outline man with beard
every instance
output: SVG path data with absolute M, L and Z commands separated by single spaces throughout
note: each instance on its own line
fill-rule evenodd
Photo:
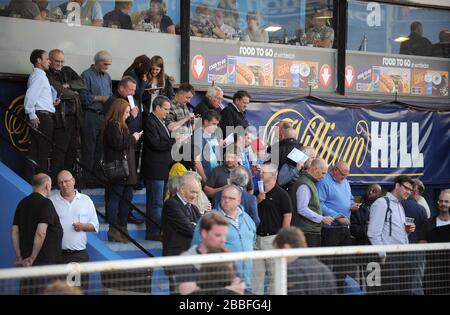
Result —
M 446 251 L 428 252 L 427 257 L 427 261 L 424 280 L 425 294 L 450 294 L 450 266 L 447 261 L 450 261 L 450 255 L 448 250 Z M 450 215 L 449 211 L 450 207 L 450 189 L 441 190 L 438 201 L 438 215 L 430 218 L 425 223 L 421 234 L 419 237 L 419 243 L 428 243 L 450 242 Z

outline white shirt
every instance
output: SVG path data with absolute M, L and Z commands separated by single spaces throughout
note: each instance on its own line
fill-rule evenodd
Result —
M 53 104 L 53 99 L 51 87 L 48 79 L 44 71 L 38 68 L 34 68 L 28 80 L 27 85 L 27 89 L 24 101 L 25 113 L 28 115 L 30 119 L 34 119 L 38 116 L 34 113 L 39 110 L 43 110 L 55 113 L 55 108 Z
M 86 232 L 76 232 L 72 224 L 75 223 L 89 223 L 93 225 L 97 233 L 99 230 L 99 224 L 94 205 L 89 196 L 76 192 L 75 198 L 70 202 L 63 198 L 59 192 L 49 198 L 53 203 L 60 220 L 61 225 L 63 229 L 62 250 L 86 250 L 87 238 Z
M 438 218 L 440 217 L 436 217 L 436 227 L 447 226 L 445 225 L 450 225 L 450 220 L 446 221 L 444 221 L 440 219 Z

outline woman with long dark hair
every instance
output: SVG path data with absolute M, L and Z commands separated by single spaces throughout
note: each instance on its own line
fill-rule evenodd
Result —
M 128 233 L 127 228 L 127 221 L 129 210 L 129 205 L 125 200 L 131 201 L 133 196 L 133 185 L 137 184 L 138 178 L 135 164 L 136 164 L 134 152 L 136 143 L 140 138 L 143 132 L 137 132 L 130 134 L 126 121 L 130 114 L 130 107 L 129 103 L 122 99 L 118 99 L 113 102 L 106 116 L 103 134 L 104 152 L 104 163 L 114 162 L 113 161 L 126 159 L 128 163 L 129 176 L 125 178 L 109 183 L 110 186 L 106 188 L 105 194 L 106 212 L 107 219 L 110 225 L 108 233 L 108 240 L 118 242 L 128 242 L 128 239 L 120 233 L 117 229 L 113 228 L 113 225 L 117 225 L 123 232 Z M 124 201 L 119 197 L 123 196 Z M 121 194 L 119 196 L 115 193 Z M 117 193 L 110 191 L 113 190 Z
M 172 85 L 173 83 L 173 79 L 165 73 L 164 66 L 164 59 L 160 56 L 156 55 L 151 58 L 151 65 L 150 74 L 148 78 L 148 82 L 151 89 L 155 90 L 148 90 L 152 95 L 152 101 L 156 96 L 161 95 L 168 97 L 170 99 L 172 99 L 175 93 Z
M 145 116 L 150 112 L 149 109 L 151 102 L 151 95 L 146 91 L 150 86 L 148 81 L 150 76 L 151 66 L 151 59 L 146 55 L 141 55 L 136 57 L 131 65 L 124 72 L 123 76 L 131 76 L 136 82 L 136 90 L 134 95 L 137 100 L 137 105 L 143 112 Z

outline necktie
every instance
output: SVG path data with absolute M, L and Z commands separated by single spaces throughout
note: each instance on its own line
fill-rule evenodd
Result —
M 186 204 L 187 209 L 188 208 L 189 217 L 191 221 L 191 222 L 195 222 L 194 209 L 193 209 L 191 204 L 187 203 L 189 204 Z

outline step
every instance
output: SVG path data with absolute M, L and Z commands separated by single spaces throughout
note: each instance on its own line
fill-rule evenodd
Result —
M 148 256 L 139 249 L 132 243 L 125 243 L 113 242 L 105 241 L 105 244 L 112 250 L 116 252 L 125 259 L 130 258 L 147 258 Z M 162 243 L 157 241 L 141 240 L 136 240 L 139 244 L 147 250 L 156 257 L 162 256 Z
M 145 224 L 138 225 L 134 224 L 127 224 L 127 228 L 129 233 L 131 237 L 137 240 L 144 240 L 145 238 L 145 233 L 146 229 Z M 98 237 L 102 240 L 107 242 L 107 232 L 109 229 L 109 225 L 106 223 L 101 223 L 99 229 Z

